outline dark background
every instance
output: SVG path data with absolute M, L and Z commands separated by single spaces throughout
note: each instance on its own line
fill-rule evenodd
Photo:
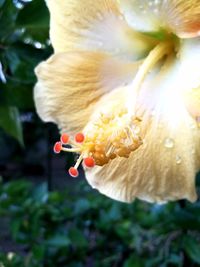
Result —
M 57 127 L 52 124 L 44 124 L 38 117 L 35 111 L 33 100 L 33 87 L 36 81 L 33 68 L 53 52 L 48 38 L 49 24 L 49 16 L 45 3 L 41 0 L 26 1 L 8 0 L 0 0 L 0 267 L 93 267 L 144 267 L 153 267 L 180 266 L 191 267 L 200 266 L 200 201 L 192 204 L 186 201 L 181 201 L 164 205 L 154 205 L 136 200 L 133 204 L 124 204 L 108 199 L 89 187 L 83 175 L 78 179 L 72 179 L 67 174 L 67 168 L 72 165 L 74 161 L 73 156 L 61 155 L 54 155 L 52 151 L 53 144 L 59 137 Z

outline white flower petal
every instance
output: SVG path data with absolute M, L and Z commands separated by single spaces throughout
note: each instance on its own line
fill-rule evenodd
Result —
M 144 143 L 139 149 L 131 153 L 130 158 L 117 158 L 102 167 L 96 167 L 91 170 L 86 170 L 86 177 L 91 186 L 97 189 L 102 193 L 114 199 L 127 202 L 132 202 L 136 197 L 151 202 L 156 202 L 161 203 L 171 200 L 175 200 L 184 198 L 192 201 L 196 201 L 195 182 L 195 175 L 200 166 L 200 152 L 198 148 L 200 147 L 200 132 L 197 127 L 193 128 L 194 122 L 187 113 L 183 105 L 180 105 L 176 113 L 171 113 L 167 116 L 167 120 L 160 114 L 156 114 L 156 117 L 147 116 L 146 119 L 148 121 L 147 132 Z M 170 109 L 171 104 L 169 100 L 168 105 L 168 109 Z M 123 97 L 115 95 L 116 98 Z M 168 121 L 170 118 L 172 121 Z
M 157 32 L 161 31 L 172 32 L 178 36 L 182 38 L 190 38 L 199 36 L 200 28 L 200 4 L 199 0 L 187 0 L 189 1 L 181 0 L 119 0 L 123 11 L 128 22 L 133 28 L 139 31 L 150 32 Z
M 56 53 L 59 52 L 65 52 L 77 50 L 103 51 L 112 54 L 131 60 L 141 57 L 145 53 L 152 47 L 152 40 L 136 32 L 129 27 L 123 16 L 120 12 L 118 6 L 117 1 L 113 0 L 87 0 L 83 1 L 77 0 L 69 0 L 65 1 L 61 0 L 48 0 L 47 2 L 50 12 L 51 18 L 50 33 L 52 44 Z
M 138 31 L 145 32 L 155 32 L 159 31 L 162 27 L 163 26 L 160 19 L 161 4 L 160 1 L 140 0 L 119 0 L 120 5 L 123 13 L 129 25 L 134 29 Z
M 183 97 L 188 77 L 182 75 L 184 63 L 184 57 L 180 56 L 179 60 L 168 62 L 168 66 L 160 73 L 148 78 L 143 85 L 137 104 L 137 109 L 139 117 L 141 115 L 145 136 L 144 144 L 137 150 L 131 153 L 130 158 L 116 158 L 103 167 L 96 167 L 92 170 L 86 170 L 86 175 L 88 182 L 102 193 L 110 197 L 121 201 L 130 202 L 137 198 L 158 203 L 185 198 L 191 201 L 195 201 L 197 196 L 195 190 L 195 177 L 196 173 L 200 168 L 200 130 L 196 122 L 193 118 L 187 111 Z M 111 113 L 112 106 L 116 99 L 121 99 L 121 107 L 125 106 L 126 102 L 123 101 L 128 93 L 124 90 L 112 92 L 109 100 Z M 108 100 L 106 95 L 101 106 L 104 106 Z M 114 99 L 111 102 L 110 98 Z

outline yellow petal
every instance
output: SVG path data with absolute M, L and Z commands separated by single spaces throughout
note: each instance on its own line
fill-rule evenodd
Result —
M 131 82 L 138 67 L 138 63 L 130 63 L 128 64 L 121 60 L 115 59 L 103 53 L 76 52 L 72 53 L 62 53 L 53 55 L 50 59 L 40 64 L 36 69 L 36 73 L 38 80 L 34 91 L 34 95 L 36 106 L 38 113 L 43 120 L 55 122 L 61 129 L 70 131 L 71 132 L 80 131 L 87 123 L 94 109 L 94 107 L 100 98 L 105 94 L 117 87 Z
M 195 189 L 195 175 L 200 166 L 200 132 L 198 128 L 191 127 L 193 121 L 185 109 L 184 105 L 180 105 L 177 114 L 171 113 L 166 116 L 159 114 L 152 116 L 150 114 L 146 116 L 147 126 L 147 130 L 144 143 L 139 149 L 131 153 L 128 159 L 118 157 L 102 167 L 97 166 L 92 169 L 86 169 L 86 178 L 93 188 L 97 189 L 102 193 L 114 199 L 126 202 L 130 202 L 137 198 L 151 202 L 163 203 L 163 202 L 185 198 L 191 201 L 195 201 L 197 197 Z M 117 90 L 111 93 L 112 102 L 109 97 L 110 110 L 114 104 L 114 99 L 126 99 L 126 92 L 122 90 Z M 118 108 L 123 107 L 124 103 L 118 101 Z M 109 102 L 107 98 L 105 104 Z M 167 104 L 170 105 L 170 100 Z
M 171 0 L 167 1 L 164 1 L 163 10 L 165 13 L 166 20 L 169 26 L 175 34 L 176 33 L 179 37 L 186 38 L 190 38 L 199 36 L 200 30 L 200 1 L 198 0 L 187 0 L 189 1 L 181 0 Z
M 189 90 L 185 93 L 185 100 L 187 108 L 189 112 L 193 117 L 197 119 L 200 118 L 200 87 Z
M 105 51 L 112 54 L 118 55 L 129 60 L 141 57 L 145 53 L 152 47 L 152 41 L 148 38 L 136 32 L 128 26 L 123 16 L 120 12 L 118 6 L 117 1 L 113 0 L 87 0 L 83 1 L 77 0 L 69 0 L 65 1 L 61 0 L 48 0 L 47 4 L 49 8 L 51 17 L 50 32 L 51 39 L 55 52 L 66 52 L 76 50 Z

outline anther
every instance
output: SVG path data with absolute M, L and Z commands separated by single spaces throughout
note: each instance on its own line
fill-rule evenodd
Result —
M 75 141 L 78 143 L 82 143 L 85 139 L 85 137 L 83 133 L 77 133 L 75 136 Z
M 83 160 L 85 161 L 83 161 L 85 166 L 89 168 L 93 168 L 95 166 L 95 162 L 93 158 L 92 157 L 88 157 Z
M 74 167 L 70 167 L 70 169 L 68 171 L 70 176 L 74 177 L 74 178 L 78 177 L 79 173 L 77 169 Z
M 79 175 L 78 168 L 81 163 L 83 159 L 83 154 L 81 154 L 78 159 L 74 167 L 71 167 L 69 170 L 69 174 L 73 177 L 77 177 Z
M 65 133 L 62 134 L 60 139 L 63 144 L 67 144 L 69 141 L 69 135 Z
M 62 146 L 61 142 L 56 142 L 53 149 L 56 154 L 57 152 L 57 154 L 61 152 L 62 148 Z

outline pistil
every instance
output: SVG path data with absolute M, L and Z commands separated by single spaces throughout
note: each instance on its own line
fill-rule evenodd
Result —
M 139 69 L 133 82 L 132 86 L 130 86 L 129 94 L 127 100 L 127 106 L 128 112 L 131 116 L 135 115 L 136 110 L 136 101 L 140 90 L 143 83 L 145 79 L 149 73 L 161 59 L 168 55 L 173 51 L 174 45 L 172 41 L 167 41 L 159 43 L 154 49 L 151 50 L 151 51 L 144 61 L 143 62 Z

